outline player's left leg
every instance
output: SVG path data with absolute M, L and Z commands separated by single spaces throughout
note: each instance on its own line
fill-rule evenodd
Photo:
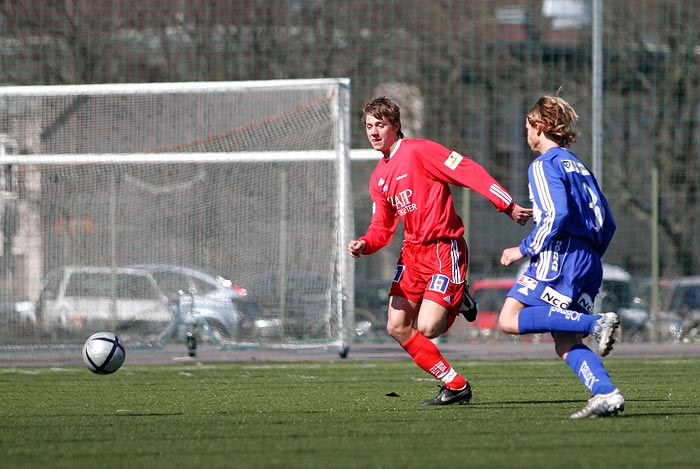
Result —
M 468 284 L 465 284 L 465 288 L 463 296 L 463 305 L 460 314 L 462 314 L 467 322 L 473 322 L 476 320 L 478 312 L 478 306 L 475 298 L 471 295 Z

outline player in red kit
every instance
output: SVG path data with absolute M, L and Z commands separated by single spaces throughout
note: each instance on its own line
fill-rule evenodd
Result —
M 448 330 L 458 315 L 465 295 L 468 255 L 463 223 L 455 209 L 449 184 L 468 187 L 485 197 L 500 211 L 523 226 L 533 212 L 514 203 L 509 193 L 480 165 L 470 159 L 435 142 L 421 139 L 403 139 L 399 107 L 386 97 L 379 97 L 367 102 L 363 109 L 363 120 L 370 145 L 383 154 L 370 178 L 369 189 L 373 204 L 373 213 L 370 225 L 364 236 L 350 242 L 347 248 L 352 258 L 372 254 L 389 244 L 394 235 L 400 218 L 404 227 L 404 242 L 390 291 L 387 331 L 409 354 L 417 365 L 444 383 L 436 397 L 425 401 L 421 405 L 442 405 L 468 402 L 472 395 L 471 386 L 465 378 L 452 368 L 432 340 Z

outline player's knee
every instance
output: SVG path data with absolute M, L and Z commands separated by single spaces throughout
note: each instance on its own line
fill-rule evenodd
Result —
M 411 336 L 413 332 L 412 327 L 408 327 L 401 325 L 393 323 L 391 321 L 387 323 L 386 328 L 388 335 L 398 342 L 403 343 L 407 341 Z
M 439 327 L 442 325 L 436 324 L 429 325 L 423 325 L 418 329 L 423 335 L 429 339 L 434 339 L 440 336 L 444 331 L 444 327 Z
M 497 330 L 501 332 L 508 333 L 507 329 L 507 325 L 505 324 L 505 320 L 503 319 L 503 315 L 499 315 L 497 321 L 496 326 Z
M 501 332 L 509 334 L 518 334 L 519 332 L 517 321 L 517 315 L 513 316 L 512 315 L 501 312 L 498 317 L 497 324 L 497 329 Z
M 583 344 L 583 335 L 581 334 L 564 333 L 558 332 L 554 332 L 551 334 L 555 343 L 555 352 L 560 358 L 565 360 L 568 353 L 573 347 L 579 345 Z
M 504 333 L 516 335 L 520 334 L 519 327 L 519 321 L 518 317 L 524 305 L 511 297 L 507 297 L 498 316 L 496 328 L 500 331 Z

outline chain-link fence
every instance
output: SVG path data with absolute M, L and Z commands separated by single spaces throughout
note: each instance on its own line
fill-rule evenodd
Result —
M 498 178 L 523 204 L 527 202 L 526 169 L 532 157 L 524 138 L 524 115 L 540 95 L 560 92 L 574 105 L 580 117 L 581 139 L 571 147 L 583 161 L 596 169 L 616 216 L 618 231 L 604 260 L 627 270 L 640 286 L 654 276 L 673 277 L 700 274 L 700 243 L 695 236 L 700 226 L 700 86 L 700 0 L 515 0 L 486 2 L 401 0 L 340 2 L 324 0 L 174 2 L 159 0 L 88 1 L 18 0 L 0 3 L 0 84 L 13 85 L 261 80 L 295 78 L 350 77 L 352 88 L 352 107 L 357 117 L 352 126 L 352 148 L 368 148 L 359 118 L 363 101 L 383 93 L 401 103 L 405 133 L 430 138 L 472 157 Z M 455 199 L 468 220 L 472 277 L 515 275 L 497 265 L 501 250 L 518 242 L 527 233 L 497 213 L 481 198 L 460 194 Z M 53 129 L 44 129 L 36 139 L 13 127 L 11 119 L 0 119 L 0 134 L 14 136 L 10 143 L 0 139 L 1 150 L 37 154 Z M 370 204 L 366 188 L 372 162 L 358 161 L 353 165 L 357 231 L 362 233 L 370 218 Z M 397 242 L 382 253 L 357 263 L 357 277 L 363 282 L 391 275 L 398 247 Z M 4 168 L 0 182 L 6 202 L 3 230 L 12 235 L 12 168 Z M 16 271 L 5 235 L 3 275 Z

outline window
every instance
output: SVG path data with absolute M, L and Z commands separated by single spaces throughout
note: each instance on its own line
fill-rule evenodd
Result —
M 155 288 L 150 278 L 144 275 L 125 273 L 96 272 L 72 272 L 65 290 L 65 296 L 75 298 L 112 298 L 113 285 L 116 290 L 117 298 L 131 300 L 159 300 L 159 293 Z
M 588 26 L 591 22 L 592 13 L 591 8 L 590 1 L 582 0 L 543 0 L 542 14 L 551 19 L 553 29 L 579 29 Z
M 154 289 L 153 285 L 148 277 L 140 275 L 122 274 L 118 274 L 118 297 L 121 298 L 131 300 L 158 300 L 158 295 Z

